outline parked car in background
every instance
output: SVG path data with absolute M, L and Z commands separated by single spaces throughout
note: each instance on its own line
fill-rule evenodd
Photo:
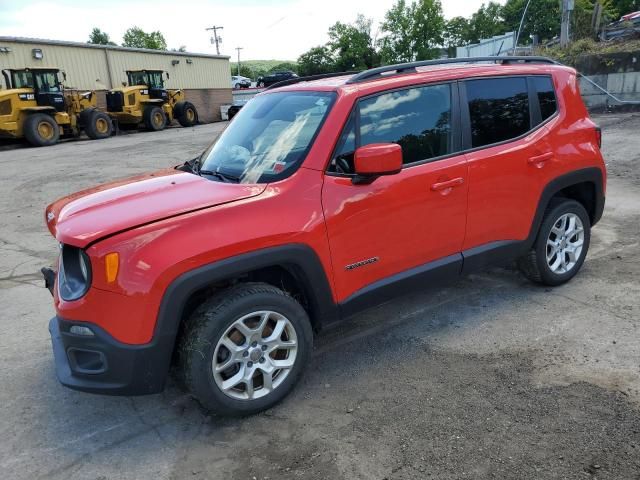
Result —
M 267 87 L 276 83 L 298 77 L 298 75 L 291 71 L 276 71 L 263 76 L 257 78 L 257 84 L 258 88 Z
M 248 88 L 250 88 L 252 83 L 251 79 L 243 76 L 232 76 L 231 79 L 231 84 L 233 89 Z

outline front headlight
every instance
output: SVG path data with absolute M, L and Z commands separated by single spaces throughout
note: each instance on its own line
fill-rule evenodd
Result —
M 69 301 L 76 300 L 85 295 L 91 284 L 91 264 L 89 258 L 82 249 L 68 245 L 61 245 L 61 251 L 59 265 L 58 281 L 60 297 L 64 300 Z

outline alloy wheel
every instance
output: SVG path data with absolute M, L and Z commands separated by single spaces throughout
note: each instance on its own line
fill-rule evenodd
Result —
M 584 241 L 584 226 L 579 216 L 573 213 L 567 213 L 560 216 L 553 225 L 548 236 L 546 246 L 546 258 L 547 264 L 552 272 L 556 274 L 564 274 L 572 270 L 575 266 L 580 258 L 583 249 Z
M 232 398 L 242 400 L 253 400 L 267 395 L 277 388 L 286 379 L 294 365 L 298 351 L 298 344 L 296 332 L 291 322 L 282 314 L 272 311 L 257 311 L 243 316 L 232 323 L 220 338 L 216 346 L 212 361 L 212 371 L 216 384 L 224 394 Z

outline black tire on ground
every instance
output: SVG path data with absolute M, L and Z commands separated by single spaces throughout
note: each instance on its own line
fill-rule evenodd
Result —
M 80 126 L 81 126 L 84 130 L 89 123 L 90 123 L 90 120 L 92 113 L 97 109 L 93 108 L 86 108 L 80 112 L 79 117 Z
M 60 133 L 60 128 L 54 119 L 49 115 L 41 113 L 36 113 L 28 116 L 25 121 L 23 127 L 24 136 L 30 144 L 37 147 L 54 145 L 59 141 Z
M 105 113 L 94 109 L 88 117 L 87 121 L 84 125 L 85 133 L 86 131 L 88 137 L 92 139 L 103 139 L 111 136 L 113 129 L 111 118 Z
M 144 109 L 143 117 L 144 125 L 148 130 L 157 131 L 163 130 L 167 124 L 167 120 L 166 116 L 164 112 L 160 107 L 156 106 L 149 106 Z
M 179 102 L 175 105 L 174 110 L 174 116 L 178 121 L 182 127 L 190 127 L 198 123 L 198 114 L 196 109 L 194 105 L 187 101 Z
M 199 306 L 186 322 L 178 342 L 178 360 L 180 381 L 200 403 L 206 409 L 214 413 L 225 415 L 241 416 L 254 414 L 271 407 L 283 399 L 297 383 L 308 361 L 312 348 L 313 336 L 310 321 L 306 312 L 298 302 L 285 292 L 265 283 L 241 283 L 220 292 Z M 238 399 L 226 394 L 218 385 L 214 377 L 212 364 L 218 343 L 223 335 L 230 337 L 228 330 L 237 320 L 248 314 L 270 310 L 286 317 L 295 331 L 297 350 L 293 366 L 288 369 L 288 373 L 271 392 L 253 399 Z M 234 375 L 240 370 L 232 370 L 252 367 L 247 363 L 261 347 L 255 347 L 245 361 L 246 355 L 238 362 L 234 362 L 230 375 Z M 262 387 L 259 382 L 264 382 L 261 371 L 257 370 L 253 373 L 257 380 L 257 393 Z M 248 337 L 241 335 L 241 345 L 249 346 Z M 220 346 L 217 356 L 224 349 Z M 256 362 L 255 368 L 260 368 Z
M 240 111 L 242 107 L 241 106 L 233 105 L 228 109 L 228 118 L 230 122 L 235 116 Z
M 257 86 L 259 88 L 264 88 L 265 86 L 264 81 L 263 83 L 262 81 L 258 83 Z
M 580 269 L 586 257 L 590 242 L 590 234 L 591 224 L 589 215 L 582 204 L 574 200 L 563 198 L 554 198 L 550 203 L 543 217 L 536 240 L 530 251 L 518 260 L 518 267 L 527 278 L 534 282 L 550 286 L 560 285 L 568 281 L 575 276 Z M 552 228 L 557 227 L 560 220 L 566 214 L 576 215 L 583 224 L 583 236 L 582 249 L 573 266 L 568 271 L 561 273 L 554 272 L 547 261 L 548 247 L 547 242 L 550 238 Z M 577 237 L 571 236 L 569 240 Z

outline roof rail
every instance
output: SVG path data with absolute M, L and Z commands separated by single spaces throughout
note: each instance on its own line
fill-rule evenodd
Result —
M 347 71 L 345 72 L 340 72 L 321 74 L 314 75 L 302 77 L 293 78 L 286 80 L 281 81 L 271 85 L 264 90 L 267 90 L 277 88 L 294 84 L 307 81 L 319 80 L 322 79 L 336 77 L 349 75 L 353 75 L 359 73 L 358 71 Z
M 363 71 L 355 75 L 345 83 L 352 84 L 361 82 L 379 77 L 388 72 L 394 72 L 395 74 L 416 73 L 416 67 L 442 65 L 446 64 L 477 63 L 490 62 L 506 64 L 515 63 L 536 63 L 561 64 L 554 60 L 546 57 L 538 56 L 489 56 L 485 57 L 475 57 L 453 58 L 419 61 L 392 65 L 384 66 Z

